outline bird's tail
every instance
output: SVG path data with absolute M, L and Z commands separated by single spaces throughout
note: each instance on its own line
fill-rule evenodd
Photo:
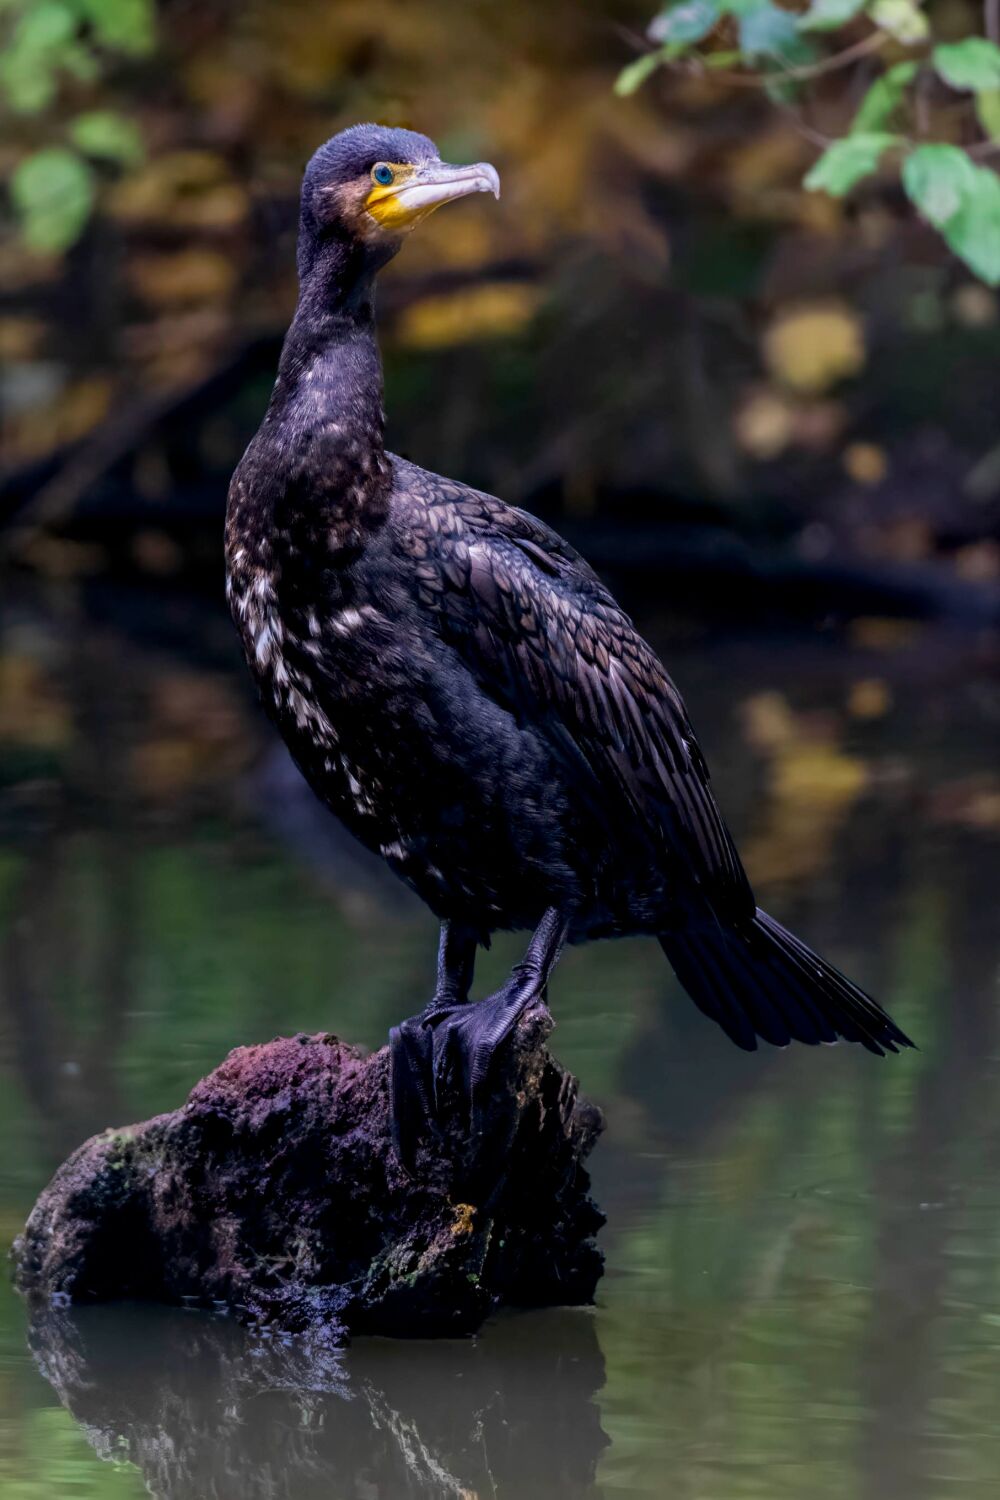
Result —
M 701 1010 L 720 1025 L 733 1041 L 748 1051 L 756 1048 L 758 1036 L 778 1046 L 794 1040 L 813 1045 L 843 1039 L 859 1043 L 877 1055 L 914 1045 L 872 998 L 759 908 L 749 926 L 741 930 L 717 925 L 661 936 L 660 942 L 682 985 Z

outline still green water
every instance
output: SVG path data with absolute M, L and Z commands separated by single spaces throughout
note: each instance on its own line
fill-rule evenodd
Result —
M 0 1493 L 4 1500 L 157 1496 L 180 1500 L 304 1500 L 308 1497 L 666 1496 L 693 1500 L 993 1497 L 1000 1481 L 1000 923 L 1000 694 L 995 643 L 870 623 L 848 633 L 728 635 L 649 613 L 641 620 L 681 683 L 763 903 L 882 998 L 922 1050 L 882 1062 L 850 1047 L 740 1053 L 685 1001 L 654 943 L 632 942 L 567 953 L 553 984 L 554 1048 L 608 1115 L 592 1163 L 608 1265 L 595 1308 L 501 1316 L 475 1341 L 432 1344 L 367 1340 L 325 1363 L 201 1313 L 127 1306 L 64 1313 L 32 1331 L 14 1293 L 0 1288 Z M 233 1045 L 298 1030 L 328 1029 L 372 1046 L 428 996 L 436 937 L 428 916 L 331 826 L 297 784 L 251 700 L 223 611 L 167 595 L 9 589 L 0 608 L 0 1231 L 7 1246 L 53 1168 L 88 1133 L 172 1107 Z M 518 952 L 512 938 L 481 961 L 484 990 Z

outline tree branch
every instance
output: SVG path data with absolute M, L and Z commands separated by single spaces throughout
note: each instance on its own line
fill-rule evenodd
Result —
M 755 76 L 731 71 L 718 71 L 708 68 L 703 60 L 696 57 L 666 63 L 665 66 L 675 71 L 680 70 L 695 71 L 736 87 L 763 89 L 787 82 L 805 81 L 839 71 L 882 49 L 890 39 L 886 32 L 879 30 L 835 54 L 811 64 L 805 64 Z

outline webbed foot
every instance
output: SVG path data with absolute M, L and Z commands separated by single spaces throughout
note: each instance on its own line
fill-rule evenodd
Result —
M 400 1161 L 409 1170 L 413 1166 L 419 1135 L 426 1129 L 438 1130 L 455 1094 L 473 1137 L 481 1132 L 492 1063 L 527 1006 L 544 995 L 551 971 L 565 939 L 566 923 L 554 909 L 546 913 L 524 957 L 503 988 L 477 1003 L 433 1000 L 425 1011 L 393 1028 L 390 1034 L 390 1104 L 394 1144 Z
M 477 1003 L 453 1004 L 433 1007 L 393 1028 L 390 1034 L 391 1105 L 394 1143 L 401 1162 L 412 1167 L 418 1135 L 427 1128 L 437 1131 L 451 1094 L 456 1094 L 472 1135 L 479 1134 L 491 1063 L 526 1006 L 536 995 L 533 988 L 512 984 Z

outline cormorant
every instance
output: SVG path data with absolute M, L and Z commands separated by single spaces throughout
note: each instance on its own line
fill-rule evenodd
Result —
M 912 1044 L 877 1003 L 759 908 L 713 794 L 706 765 L 679 693 L 661 663 L 588 564 L 549 527 L 512 505 L 387 453 L 373 298 L 375 279 L 414 225 L 443 203 L 500 186 L 492 165 L 446 166 L 429 138 L 407 130 L 358 125 L 333 137 L 311 157 L 303 181 L 298 249 L 299 295 L 267 413 L 231 480 L 226 526 L 227 586 L 232 610 L 265 706 L 318 797 L 426 901 L 441 923 L 436 990 L 426 1009 L 391 1032 L 392 1090 L 396 1130 L 411 1144 L 419 1116 L 433 1116 L 439 1082 L 454 1068 L 474 1107 L 493 1054 L 529 1001 L 542 996 L 565 941 L 654 933 L 692 1000 L 740 1046 L 854 1040 L 878 1055 Z M 469 1002 L 476 948 L 498 929 L 531 929 L 527 952 L 500 992 Z

